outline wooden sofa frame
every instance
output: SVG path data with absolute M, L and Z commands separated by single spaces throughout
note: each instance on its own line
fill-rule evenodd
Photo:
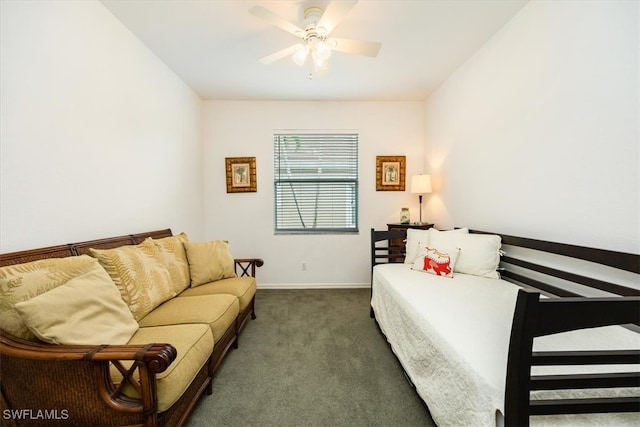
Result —
M 3 425 L 8 427 L 28 425 L 33 426 L 70 425 L 85 426 L 182 426 L 201 395 L 212 393 L 212 379 L 214 373 L 231 347 L 237 348 L 239 334 L 249 318 L 255 318 L 255 297 L 216 344 L 208 362 L 198 373 L 184 394 L 166 411 L 157 413 L 156 375 L 167 369 L 177 356 L 176 349 L 169 343 L 150 343 L 146 345 L 121 345 L 81 346 L 41 344 L 19 338 L 0 330 L 0 411 Z M 138 244 L 150 237 L 157 239 L 172 236 L 170 228 L 155 231 L 28 250 L 4 254 L 0 254 L 0 267 L 50 258 L 58 258 L 88 254 L 89 248 L 106 249 Z M 255 276 L 257 267 L 264 265 L 260 258 L 235 259 L 235 269 L 238 276 Z M 124 379 L 118 384 L 114 384 L 110 376 L 110 364 L 119 370 Z M 122 389 L 128 384 L 133 386 L 142 398 L 137 399 L 126 396 Z M 47 408 L 46 413 L 36 408 Z
M 640 364 L 640 350 L 570 351 L 543 352 L 533 351 L 533 341 L 535 337 L 574 330 L 613 325 L 640 325 L 640 289 L 606 281 L 590 275 L 577 274 L 569 268 L 554 268 L 519 257 L 509 256 L 509 246 L 564 257 L 570 262 L 580 260 L 631 274 L 637 284 L 640 277 L 640 255 L 585 247 L 505 235 L 500 235 L 507 254 L 501 257 L 500 272 L 502 278 L 523 287 L 518 293 L 510 337 L 505 394 L 505 427 L 528 426 L 531 415 L 626 412 L 640 412 L 640 397 L 538 400 L 531 399 L 530 392 L 534 390 L 556 390 L 600 388 L 640 387 L 640 372 L 628 372 L 611 374 L 531 375 L 531 366 L 574 365 L 618 365 Z M 406 237 L 406 231 L 377 231 L 371 228 L 371 265 L 392 262 L 404 262 L 405 247 L 392 244 Z M 604 291 L 612 296 L 603 297 L 586 297 L 567 288 L 566 283 L 576 284 L 592 290 Z M 540 298 L 541 293 L 550 298 Z M 372 308 L 371 317 L 376 318 Z M 470 232 L 488 234 L 480 231 Z

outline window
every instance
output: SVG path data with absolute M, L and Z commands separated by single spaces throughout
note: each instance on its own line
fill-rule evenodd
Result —
M 334 233 L 358 231 L 358 134 L 348 133 L 314 134 L 286 133 L 276 133 L 274 139 L 275 233 Z

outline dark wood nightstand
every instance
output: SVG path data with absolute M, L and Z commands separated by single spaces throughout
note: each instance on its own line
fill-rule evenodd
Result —
M 431 223 L 424 223 L 420 224 L 416 223 L 393 223 L 387 224 L 388 228 L 388 231 L 405 231 L 410 228 L 423 230 L 427 230 L 433 227 L 435 225 Z M 389 246 L 397 247 L 400 248 L 402 253 L 406 253 L 406 238 L 404 239 L 390 239 Z M 404 261 L 404 257 L 395 259 L 394 261 L 399 262 Z

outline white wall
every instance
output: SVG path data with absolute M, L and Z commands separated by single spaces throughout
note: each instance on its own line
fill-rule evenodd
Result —
M 201 101 L 189 88 L 99 3 L 94 1 L 19 2 L 2 0 L 1 9 L 0 61 L 2 65 L 0 84 L 1 99 L 0 134 L 0 251 L 4 252 L 170 227 L 177 231 L 185 230 L 196 236 L 202 233 L 201 122 Z
M 429 208 L 440 227 L 460 226 L 630 252 L 640 253 L 639 120 L 639 21 L 638 1 L 531 1 L 426 101 L 426 160 L 435 176 L 437 193 L 429 198 Z
M 266 263 L 259 271 L 259 283 L 261 287 L 276 286 L 359 286 L 370 283 L 369 241 L 371 228 L 386 229 L 387 222 L 399 222 L 401 206 L 410 206 L 413 219 L 418 217 L 418 200 L 408 190 L 404 192 L 375 192 L 375 163 L 377 155 L 407 155 L 407 176 L 422 172 L 424 165 L 423 127 L 424 107 L 423 102 L 289 102 L 247 101 L 204 101 L 204 205 L 207 239 L 229 239 L 233 255 L 237 257 L 262 257 Z M 356 235 L 274 235 L 273 149 L 272 137 L 275 129 L 305 129 L 324 130 L 351 129 L 359 132 L 359 222 L 360 233 Z M 224 165 L 226 157 L 245 157 L 257 157 L 257 193 L 226 193 Z M 308 271 L 301 271 L 301 261 L 308 262 Z

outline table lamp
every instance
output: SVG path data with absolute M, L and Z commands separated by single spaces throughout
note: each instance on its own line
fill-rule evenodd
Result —
M 432 193 L 431 179 L 430 175 L 420 174 L 422 175 L 413 175 L 411 183 L 411 193 L 419 194 L 420 212 L 420 221 L 418 224 L 422 225 L 422 202 L 423 194 Z

